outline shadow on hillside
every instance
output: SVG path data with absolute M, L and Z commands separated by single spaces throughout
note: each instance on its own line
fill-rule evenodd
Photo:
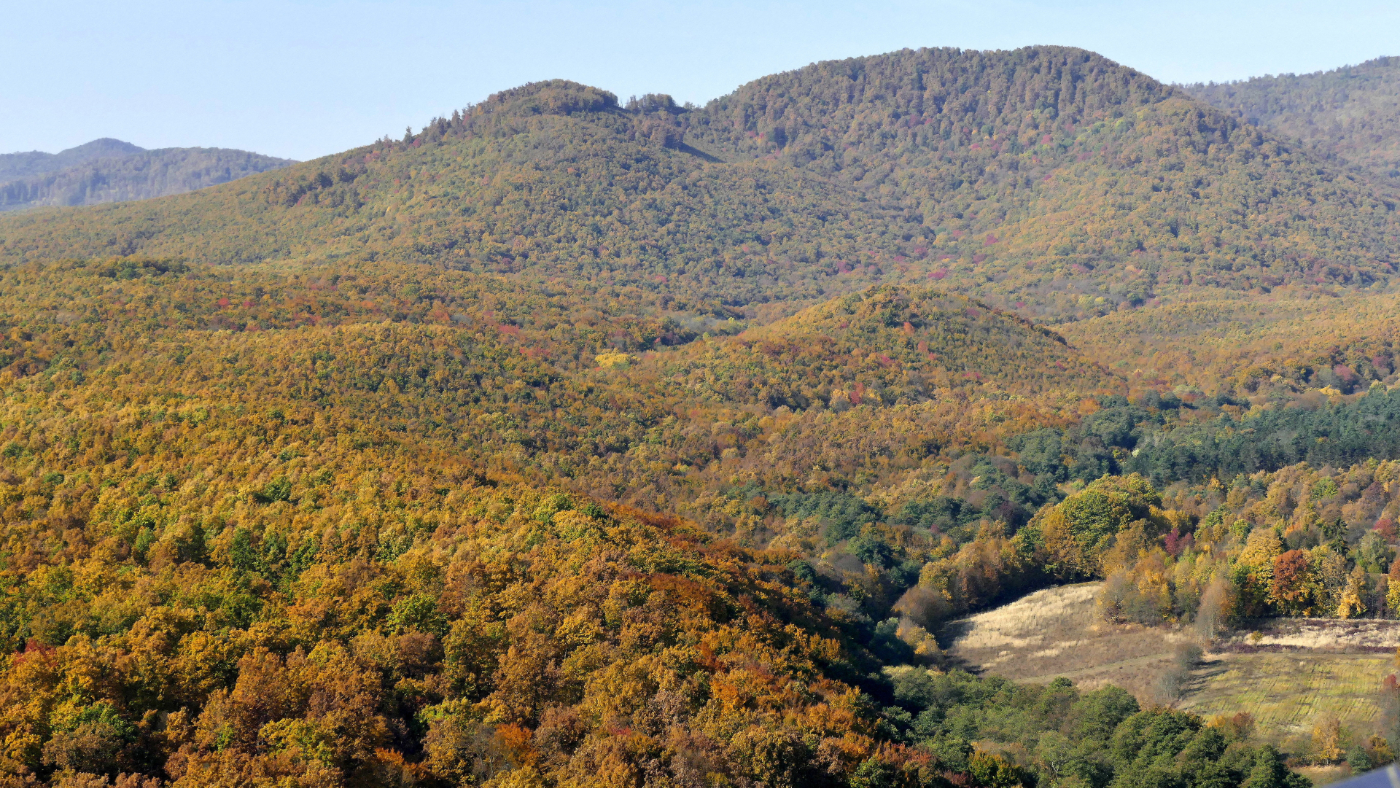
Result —
M 974 664 L 963 658 L 944 651 L 939 667 L 947 671 L 959 670 L 973 675 L 980 676 L 984 675 L 988 672 L 985 667 Z
M 950 650 L 953 644 L 971 632 L 973 625 L 972 621 L 965 619 L 945 623 L 935 634 L 935 639 L 943 652 L 941 662 L 941 666 L 946 670 L 961 670 L 974 675 L 982 675 L 986 669 L 969 661 L 964 657 L 953 654 Z
M 695 156 L 709 163 L 724 163 L 723 159 L 684 143 L 680 143 L 676 149 L 680 152 Z
M 1224 659 L 1217 659 L 1200 662 L 1191 670 L 1183 688 L 1187 693 L 1202 690 L 1210 680 L 1224 675 L 1227 671 L 1227 665 Z
M 935 635 L 939 647 L 946 650 L 952 646 L 956 641 L 970 633 L 973 628 L 973 622 L 969 619 L 962 619 L 948 622 L 941 626 Z

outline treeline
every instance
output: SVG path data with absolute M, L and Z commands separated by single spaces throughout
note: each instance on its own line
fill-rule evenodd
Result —
M 1400 389 L 1387 387 L 1374 379 L 1372 386 L 1349 397 L 1325 384 L 1339 381 L 1339 374 L 1325 368 L 1315 375 L 1325 388 L 1281 402 L 1276 407 L 1255 407 L 1224 394 L 1187 403 L 1171 394 L 1148 393 L 1133 403 L 1122 397 L 1101 397 L 1101 407 L 1066 429 L 1042 429 L 1010 437 L 1005 444 L 1015 452 L 1016 467 L 1036 477 L 1044 477 L 1056 483 L 1091 481 L 1107 474 L 1140 474 L 1163 486 L 1179 482 L 1198 484 L 1277 470 L 1305 462 L 1316 467 L 1357 465 L 1369 459 L 1384 460 L 1400 458 L 1396 428 L 1400 421 Z M 1342 384 L 1351 389 L 1358 378 L 1344 370 L 1350 382 Z
M 904 736 L 919 742 L 949 762 L 962 764 L 981 785 L 1240 785 L 1279 788 L 1311 785 L 1309 780 L 1289 771 L 1276 748 L 1251 742 L 1249 715 L 1211 720 L 1208 724 L 1194 715 L 1161 707 L 1142 709 L 1130 694 L 1113 686 L 1082 693 L 1063 677 L 1045 685 L 1018 685 L 1004 678 L 975 678 L 959 671 L 941 673 L 908 667 L 890 670 L 896 706 L 886 712 Z M 983 743 L 984 752 L 972 748 L 973 740 Z
M 1387 459 L 1400 458 L 1400 390 L 1378 387 L 1351 401 L 1315 405 L 1316 409 L 1298 406 L 1269 409 L 1242 417 L 1223 413 L 1213 420 L 1191 423 L 1148 435 L 1125 465 L 1130 471 L 1143 473 L 1160 482 L 1177 481 L 1205 482 L 1213 478 L 1231 479 L 1302 463 L 1317 467 L 1330 466 L 1345 467 L 1365 462 L 1368 458 Z
M 1400 516 L 1400 468 L 1395 461 L 1368 461 L 1343 470 L 1317 469 L 1304 464 L 1273 473 L 1238 477 L 1227 487 L 1218 484 L 1184 502 L 1195 527 L 1174 530 L 1106 572 L 1110 579 L 1104 602 L 1110 616 L 1147 623 L 1174 620 L 1196 621 L 1207 636 L 1249 620 L 1271 616 L 1360 617 L 1400 618 L 1400 566 L 1397 562 L 1396 518 Z
M 1134 406 L 1123 400 L 1091 415 L 1068 431 L 1039 430 L 1013 439 L 1008 443 L 1018 451 L 1018 463 L 1032 473 L 1049 475 L 1059 482 L 1071 479 L 1091 480 L 1105 474 L 1140 473 L 1162 486 L 1176 482 L 1205 483 L 1213 479 L 1228 480 L 1306 463 L 1316 467 L 1357 465 L 1369 459 L 1386 460 L 1400 458 L 1400 390 L 1376 384 L 1352 397 L 1344 397 L 1340 391 L 1326 386 L 1322 393 L 1285 402 L 1274 408 L 1242 408 L 1226 394 L 1202 402 L 1184 417 L 1172 417 L 1183 405 L 1176 397 L 1149 395 Z M 1325 368 L 1326 378 L 1338 379 L 1337 373 Z
M 1316 469 L 1302 463 L 1276 472 L 1239 476 L 1228 487 L 1216 481 L 1202 488 L 1174 484 L 1165 497 L 1140 476 L 1103 477 L 1038 512 L 1014 533 L 1003 524 L 983 525 L 971 540 L 905 572 L 919 571 L 919 580 L 892 608 L 929 629 L 948 619 L 1051 584 L 1106 578 L 1100 604 L 1108 619 L 1153 625 L 1169 622 L 1196 623 L 1206 639 L 1253 619 L 1275 616 L 1351 617 L 1400 617 L 1400 532 L 1400 463 L 1370 460 L 1344 470 Z

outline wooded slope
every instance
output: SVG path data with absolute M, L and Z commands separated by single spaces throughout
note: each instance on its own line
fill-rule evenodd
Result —
M 603 286 L 616 284 L 736 305 L 826 297 L 877 282 L 940 280 L 944 286 L 1050 320 L 1103 313 L 1187 284 L 1246 289 L 1291 283 L 1365 285 L 1393 274 L 1393 239 L 1400 235 L 1394 199 L 1343 169 L 1129 69 L 1082 50 L 1036 48 L 997 53 L 921 50 L 817 65 L 758 81 L 692 112 L 654 96 L 622 108 L 611 94 L 569 82 L 540 83 L 508 91 L 413 135 L 163 202 L 0 219 L 0 261 L 36 260 L 65 255 L 152 254 L 223 263 L 297 259 L 381 258 Z

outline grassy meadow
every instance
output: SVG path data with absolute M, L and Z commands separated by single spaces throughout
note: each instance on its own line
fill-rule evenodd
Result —
M 954 661 L 971 670 L 1003 674 L 1018 681 L 1044 683 L 1062 675 L 1087 690 L 1111 684 L 1125 688 L 1147 703 L 1153 702 L 1156 679 L 1171 666 L 1175 645 L 1189 640 L 1189 633 L 1132 625 L 1117 625 L 1104 622 L 1096 609 L 1095 598 L 1103 583 L 1090 582 L 1042 590 L 995 609 L 953 622 L 943 632 L 945 648 Z
M 1328 716 L 1334 716 L 1354 735 L 1364 738 L 1379 731 L 1382 713 L 1376 699 L 1384 677 L 1394 671 L 1393 656 L 1382 654 L 1293 651 L 1281 652 L 1210 654 L 1194 673 L 1179 707 L 1209 718 L 1219 714 L 1233 714 L 1243 710 L 1254 716 L 1259 733 L 1280 741 L 1310 737 L 1314 726 Z

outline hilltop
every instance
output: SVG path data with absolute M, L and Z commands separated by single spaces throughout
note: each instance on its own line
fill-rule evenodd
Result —
M 1390 239 L 1400 231 L 1394 200 L 1337 166 L 1139 73 L 1079 49 L 1032 48 L 1007 52 L 919 50 L 812 66 L 752 83 L 702 108 L 688 109 L 656 95 L 623 107 L 606 91 L 561 81 L 525 85 L 428 125 L 422 132 L 167 201 L 0 219 L 0 260 L 12 262 L 70 255 L 149 254 L 220 263 L 381 258 L 537 279 L 564 278 L 597 286 L 625 285 L 749 309 L 774 301 L 810 302 L 882 282 L 926 281 L 1049 321 L 1129 309 L 1188 284 L 1237 290 L 1323 283 L 1352 287 L 1390 278 L 1394 268 Z
M 1277 138 L 1258 131 L 1134 70 L 1080 49 L 1034 47 L 1007 52 L 923 50 L 820 64 L 757 81 L 707 105 L 691 127 L 717 151 L 753 158 L 780 153 L 834 171 L 866 195 L 893 194 L 918 210 L 923 226 L 939 228 L 931 253 L 952 280 L 980 276 L 979 296 L 1016 292 L 1023 313 L 1050 315 L 1134 305 L 1187 282 L 1241 290 L 1304 281 L 1368 282 L 1393 270 L 1387 238 L 1395 221 L 1394 202 Z M 1359 243 L 1340 246 L 1324 237 L 1338 220 L 1355 228 Z M 1352 259 L 1360 267 L 1345 273 L 1334 265 Z M 1299 234 L 1285 241 L 1285 226 Z
M 54 154 L 35 152 L 0 155 L 0 212 L 40 207 L 77 206 L 148 199 L 193 191 L 259 173 L 288 166 L 295 162 L 237 150 L 210 148 L 176 148 L 149 150 L 115 139 L 104 138 Z
M 1382 57 L 1357 65 L 1312 74 L 1267 76 L 1232 83 L 1188 85 L 1183 89 L 1203 101 L 1285 137 L 1300 140 L 1378 177 L 1400 180 L 1400 57 Z

